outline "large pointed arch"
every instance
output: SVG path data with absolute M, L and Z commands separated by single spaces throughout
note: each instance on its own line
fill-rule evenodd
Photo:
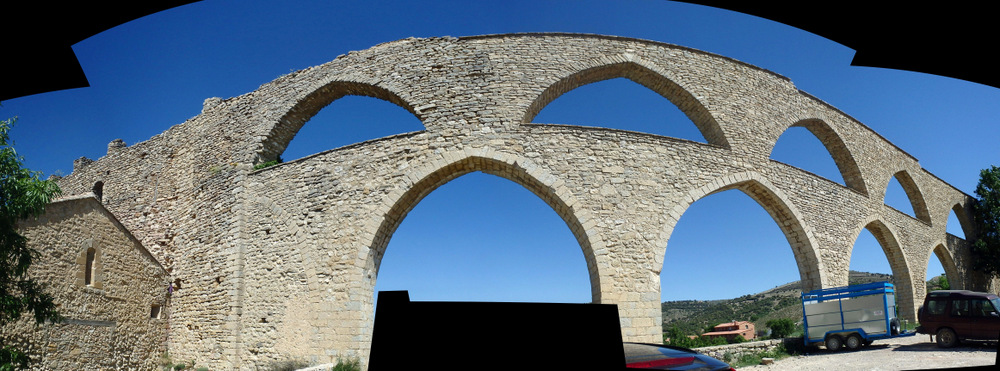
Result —
M 806 129 L 816 137 L 822 143 L 829 153 L 838 168 L 846 186 L 854 190 L 863 195 L 868 195 L 868 190 L 861 172 L 856 160 L 848 148 L 841 135 L 834 130 L 828 123 L 823 120 L 814 118 L 799 121 L 789 127 L 801 127 Z M 774 149 L 772 146 L 772 153 Z
M 666 73 L 653 64 L 633 55 L 628 54 L 592 60 L 584 66 L 565 75 L 559 76 L 557 81 L 549 86 L 529 105 L 523 117 L 523 122 L 528 123 L 547 105 L 560 96 L 583 85 L 615 78 L 626 78 L 654 91 L 670 101 L 694 123 L 708 143 L 728 149 L 730 145 L 721 127 L 706 107 L 695 96 L 667 77 Z
M 575 199 L 562 182 L 524 159 L 516 158 L 511 156 L 467 155 L 463 153 L 461 158 L 447 163 L 437 162 L 427 168 L 414 172 L 421 175 L 411 176 L 412 184 L 404 191 L 391 194 L 378 215 L 382 215 L 380 224 L 372 237 L 365 264 L 365 269 L 369 280 L 377 276 L 381 261 L 392 235 L 406 216 L 422 199 L 440 186 L 463 175 L 477 171 L 501 177 L 521 185 L 543 200 L 547 204 L 563 219 L 578 242 L 584 255 L 590 276 L 593 303 L 601 302 L 601 283 L 595 251 L 603 251 L 603 243 L 596 234 L 589 230 L 587 221 L 593 219 L 586 210 L 579 208 Z M 446 154 L 445 158 L 454 158 Z
M 274 160 L 278 158 L 305 123 L 314 116 L 322 109 L 334 101 L 348 95 L 366 96 L 381 99 L 397 105 L 408 111 L 423 122 L 423 118 L 411 104 L 400 97 L 397 93 L 383 87 L 363 82 L 343 81 L 334 81 L 306 94 L 287 110 L 261 140 L 256 162 L 260 163 Z
M 917 184 L 907 170 L 900 170 L 892 176 L 896 178 L 906 194 L 912 206 L 916 219 L 924 222 L 929 225 L 932 223 L 928 209 L 922 193 Z M 883 190 L 883 199 L 886 192 Z
M 793 252 L 798 268 L 803 291 L 823 288 L 829 281 L 826 276 L 823 262 L 817 250 L 814 237 L 802 222 L 802 215 L 783 193 L 775 187 L 763 176 L 755 172 L 745 172 L 719 178 L 699 188 L 690 191 L 683 204 L 676 206 L 670 213 L 666 235 L 671 235 L 682 214 L 696 201 L 711 194 L 734 189 L 742 191 L 761 206 L 772 218 L 785 236 Z
M 883 250 L 892 271 L 900 314 L 903 318 L 914 321 L 916 320 L 916 295 L 925 291 L 915 286 L 914 275 L 906 258 L 906 254 L 896 238 L 898 234 L 893 227 L 876 218 L 868 220 L 854 231 L 853 235 L 856 242 L 863 230 L 867 229 L 875 238 Z M 853 257 L 853 243 L 847 255 Z

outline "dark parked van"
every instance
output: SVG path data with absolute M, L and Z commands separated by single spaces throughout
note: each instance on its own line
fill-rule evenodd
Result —
M 920 325 L 916 329 L 918 333 L 934 335 L 939 347 L 951 347 L 963 340 L 980 340 L 997 341 L 1000 336 L 1000 305 L 1000 297 L 994 294 L 964 290 L 938 290 L 928 294 L 923 305 L 918 312 L 918 320 Z

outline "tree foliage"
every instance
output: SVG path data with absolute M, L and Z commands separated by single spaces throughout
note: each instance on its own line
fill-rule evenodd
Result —
M 973 214 L 977 231 L 977 236 L 972 249 L 975 256 L 973 260 L 973 268 L 990 276 L 997 276 L 1000 272 L 1000 168 L 992 166 L 988 169 L 981 170 L 980 179 L 975 191 L 977 200 L 973 207 Z
M 38 253 L 27 246 L 27 239 L 18 233 L 16 223 L 20 220 L 40 215 L 49 201 L 61 192 L 54 182 L 40 179 L 40 173 L 23 168 L 23 158 L 16 153 L 7 133 L 16 119 L 0 120 L 0 327 L 17 320 L 25 313 L 31 314 L 38 325 L 47 321 L 57 321 L 62 320 L 55 308 L 52 297 L 43 291 L 43 285 L 28 277 L 27 272 Z M 11 369 L 15 367 L 27 367 L 29 359 L 23 352 L 8 342 L 12 339 L 0 338 L 0 370 Z
M 729 343 L 724 337 L 708 337 L 696 336 L 693 338 L 689 338 L 687 334 L 677 327 L 672 327 L 664 333 L 664 344 L 688 348 L 695 348 L 719 345 L 724 345 Z
M 786 318 L 781 318 L 767 321 L 766 325 L 771 329 L 771 338 L 777 339 L 784 338 L 789 336 L 796 331 L 796 324 L 794 320 Z

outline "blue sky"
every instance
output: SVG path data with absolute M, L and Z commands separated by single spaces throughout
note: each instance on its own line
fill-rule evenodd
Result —
M 854 51 L 818 36 L 768 20 L 725 10 L 668 1 L 390 1 L 368 2 L 310 1 L 279 2 L 206 0 L 141 18 L 91 37 L 73 46 L 92 87 L 45 93 L 1 102 L 0 117 L 19 116 L 11 136 L 29 168 L 48 174 L 71 172 L 73 159 L 83 156 L 96 159 L 105 154 L 108 142 L 120 138 L 130 145 L 147 139 L 199 113 L 205 98 L 240 96 L 286 73 L 327 62 L 341 54 L 408 37 L 458 36 L 518 32 L 569 32 L 608 34 L 673 43 L 727 56 L 782 74 L 800 88 L 851 115 L 920 160 L 922 166 L 966 193 L 973 194 L 980 170 L 996 163 L 1000 89 L 950 78 L 905 71 L 849 66 Z M 442 186 L 417 205 L 392 238 L 378 278 L 377 290 L 407 289 L 415 300 L 586 302 L 591 300 L 586 267 L 580 248 L 561 219 L 539 199 L 513 182 L 476 172 Z M 695 203 L 682 217 L 669 241 L 662 278 L 663 300 L 729 298 L 765 290 L 799 278 L 789 245 L 765 211 L 739 191 L 729 191 L 707 197 Z M 668 101 L 627 80 L 611 80 L 578 88 L 555 101 L 537 116 L 536 122 L 601 126 L 643 131 L 701 141 L 700 133 Z M 397 106 L 369 98 L 348 96 L 333 103 L 309 121 L 282 157 L 288 160 L 359 141 L 422 129 L 419 120 Z M 843 183 L 830 157 L 816 139 L 803 130 L 790 130 L 779 141 L 772 157 Z M 864 231 L 856 244 L 851 269 L 887 273 L 890 269 L 878 243 Z M 758 272 L 737 277 L 732 273 L 706 273 L 719 255 L 748 260 Z M 899 185 L 890 187 L 886 203 L 913 214 Z M 937 258 L 931 258 L 929 276 L 943 272 Z M 961 237 L 955 218 L 949 219 L 948 230 Z

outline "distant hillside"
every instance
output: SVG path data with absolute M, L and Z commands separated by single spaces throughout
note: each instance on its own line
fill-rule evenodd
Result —
M 722 323 L 736 320 L 753 322 L 758 330 L 766 330 L 766 321 L 779 318 L 789 318 L 799 323 L 802 317 L 800 297 L 801 290 L 799 281 L 794 281 L 760 293 L 745 295 L 734 299 L 705 301 L 693 300 L 673 301 L 663 302 L 661 306 L 664 331 L 675 326 L 684 333 L 693 335 L 705 332 L 706 328 Z M 892 282 L 892 275 L 851 271 L 848 281 L 851 285 L 883 281 Z

